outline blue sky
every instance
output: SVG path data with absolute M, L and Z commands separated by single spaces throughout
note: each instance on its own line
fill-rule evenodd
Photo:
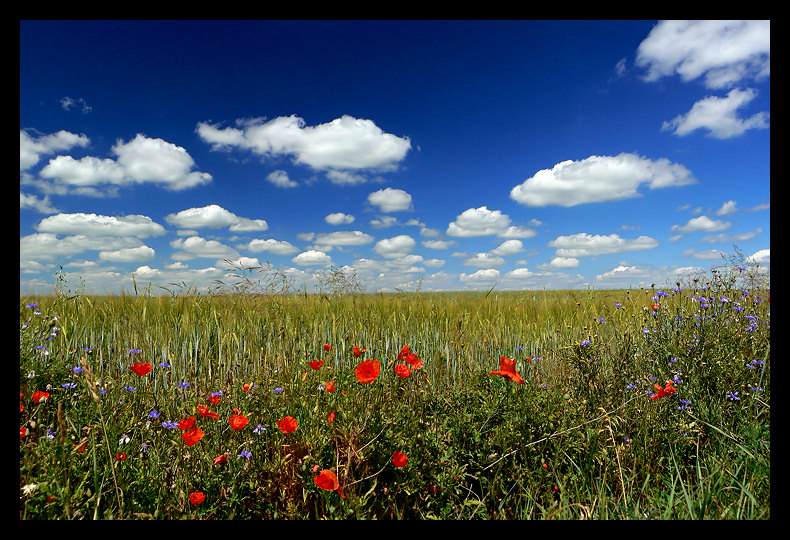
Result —
M 770 24 L 766 21 L 401 21 L 108 21 L 20 21 L 20 293 L 51 293 L 60 267 L 72 286 L 97 294 L 132 291 L 132 274 L 138 286 L 186 283 L 202 291 L 228 276 L 227 259 L 243 265 L 268 264 L 299 289 L 316 290 L 316 276 L 329 268 L 353 270 L 367 291 L 616 288 L 672 283 L 680 276 L 712 268 L 737 245 L 749 259 L 770 270 Z

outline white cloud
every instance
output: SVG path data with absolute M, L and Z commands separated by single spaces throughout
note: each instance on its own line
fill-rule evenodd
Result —
M 349 215 L 342 212 L 335 212 L 337 213 L 332 213 L 325 216 L 324 221 L 332 225 L 339 225 L 348 224 L 352 223 L 355 219 L 354 215 Z
M 106 158 L 86 157 L 77 160 L 70 156 L 61 155 L 51 160 L 39 173 L 42 178 L 51 179 L 62 189 L 67 188 L 97 186 L 109 188 L 145 183 L 153 183 L 172 191 L 179 191 L 208 183 L 213 180 L 210 174 L 192 170 L 195 162 L 184 148 L 157 138 L 149 138 L 139 133 L 135 138 L 127 143 L 118 140 L 112 149 L 118 160 Z
M 326 176 L 330 181 L 332 183 L 336 185 L 356 185 L 366 183 L 368 180 L 366 176 L 359 174 L 343 170 L 330 170 L 326 172 Z
M 766 266 L 770 264 L 770 249 L 761 249 L 746 258 L 746 262 L 751 263 L 756 263 L 761 265 Z
M 699 129 L 707 130 L 711 137 L 722 139 L 734 137 L 742 134 L 749 129 L 769 129 L 769 112 L 759 112 L 746 119 L 738 118 L 737 111 L 755 98 L 757 92 L 749 88 L 745 90 L 733 89 L 725 97 L 707 96 L 693 105 L 690 111 L 662 124 L 662 131 L 671 131 L 678 136 L 685 136 Z
M 491 280 L 495 280 L 500 277 L 500 272 L 494 268 L 490 268 L 486 269 L 480 269 L 471 274 L 461 273 L 458 277 L 461 282 L 490 282 Z
M 316 265 L 330 265 L 332 262 L 330 257 L 324 252 L 316 250 L 307 250 L 292 258 L 292 262 L 299 265 L 305 265 L 309 266 Z
M 534 230 L 524 226 L 518 226 L 512 225 L 496 236 L 504 238 L 530 238 L 536 236 L 537 232 Z M 541 223 L 537 220 L 532 219 L 531 222 L 536 222 L 536 220 L 539 225 Z
M 522 251 L 523 247 L 523 243 L 519 240 L 515 239 L 505 241 L 496 248 L 490 251 L 494 254 L 502 256 L 513 255 Z
M 573 257 L 555 257 L 550 261 L 549 266 L 556 268 L 574 268 L 579 266 L 580 262 L 577 258 Z
M 196 236 L 192 236 L 185 239 L 179 238 L 170 242 L 170 246 L 178 251 L 171 254 L 171 258 L 175 260 L 190 260 L 194 258 L 221 258 L 234 259 L 239 257 L 239 253 L 232 248 L 214 240 L 209 240 Z
M 330 233 L 320 233 L 315 236 L 314 244 L 322 246 L 358 246 L 367 244 L 373 242 L 374 237 L 357 230 L 355 231 L 338 231 Z
M 467 266 L 471 266 L 479 268 L 493 268 L 501 266 L 505 264 L 505 260 L 499 256 L 491 253 L 487 253 L 478 253 L 464 260 L 462 264 Z
M 762 228 L 758 227 L 753 231 L 742 233 L 738 233 L 729 235 L 722 233 L 715 235 L 707 235 L 700 239 L 700 242 L 713 243 L 728 243 L 741 242 L 753 238 L 758 234 L 762 232 Z
M 118 237 L 88 236 L 80 234 L 58 238 L 55 233 L 43 232 L 20 237 L 20 261 L 35 260 L 44 260 L 48 261 L 57 259 L 61 257 L 68 257 L 89 250 L 115 250 L 124 248 L 135 247 L 143 245 L 138 239 L 131 237 Z
M 31 209 L 41 213 L 49 214 L 59 212 L 59 210 L 51 205 L 50 201 L 48 196 L 44 196 L 41 200 L 34 195 L 29 195 L 20 191 L 20 209 Z
M 678 225 L 676 224 L 671 227 L 671 231 L 679 232 L 682 234 L 701 231 L 712 232 L 724 230 L 730 227 L 731 223 L 729 222 L 712 219 L 704 215 L 690 219 L 685 225 Z
M 82 98 L 73 98 L 65 96 L 59 100 L 63 109 L 67 111 L 74 107 L 78 106 L 82 114 L 87 114 L 92 111 L 92 107 Z
M 292 115 L 268 120 L 254 119 L 236 123 L 242 128 L 223 128 L 204 122 L 197 123 L 197 132 L 202 140 L 211 144 L 213 149 L 225 149 L 232 147 L 249 150 L 266 158 L 271 156 L 292 155 L 295 163 L 307 165 L 317 170 L 357 170 L 361 169 L 394 170 L 412 146 L 408 138 L 403 138 L 384 132 L 370 120 L 360 119 L 345 115 L 330 122 L 308 127 L 302 118 Z
M 645 80 L 652 81 L 677 73 L 685 82 L 703 77 L 707 88 L 722 88 L 732 86 L 745 79 L 760 79 L 770 75 L 770 21 L 732 21 L 712 20 L 690 21 L 673 20 L 659 22 L 639 45 L 635 65 L 646 69 Z
M 128 262 L 143 261 L 153 259 L 156 250 L 144 245 L 133 248 L 125 248 L 113 251 L 99 251 L 99 260 L 117 262 Z
M 416 244 L 416 241 L 408 235 L 399 235 L 394 237 L 380 240 L 374 246 L 373 251 L 384 257 L 389 258 L 402 257 L 409 253 Z
M 423 247 L 424 246 L 431 249 L 440 249 L 438 250 L 448 249 L 451 245 L 455 245 L 456 243 L 455 241 L 431 240 L 426 240 L 422 242 Z
M 714 213 L 719 216 L 727 215 L 733 213 L 737 211 L 737 205 L 736 201 L 732 200 L 728 200 L 721 205 L 723 206 Z
M 403 190 L 388 187 L 371 193 L 366 197 L 369 203 L 378 207 L 383 212 L 392 212 L 408 210 L 411 207 L 412 201 L 411 195 Z
M 210 228 L 222 228 L 227 227 L 232 231 L 240 232 L 268 230 L 267 221 L 260 219 L 243 218 L 215 204 L 212 204 L 204 207 L 191 208 L 172 214 L 167 215 L 165 219 L 168 223 L 176 227 L 187 229 Z
M 76 146 L 85 147 L 89 145 L 90 141 L 87 136 L 80 134 L 76 134 L 63 130 L 47 135 L 42 135 L 35 139 L 28 134 L 25 130 L 20 129 L 20 171 L 29 169 L 39 161 L 41 155 L 54 153 L 59 151 L 71 149 Z
M 52 216 L 45 218 L 35 227 L 39 232 L 72 235 L 83 235 L 93 237 L 135 236 L 141 238 L 164 235 L 165 231 L 163 227 L 146 216 L 134 214 L 120 217 L 108 216 L 94 214 L 78 213 L 66 214 L 60 213 Z
M 499 210 L 489 210 L 485 205 L 478 208 L 469 208 L 456 217 L 455 221 L 451 222 L 446 230 L 446 234 L 457 237 L 474 237 L 500 234 L 507 230 L 510 223 L 510 218 Z
M 510 196 L 513 200 L 528 206 L 538 206 L 555 205 L 568 207 L 586 203 L 622 200 L 639 196 L 638 188 L 644 184 L 653 189 L 690 184 L 696 182 L 687 168 L 682 165 L 673 163 L 664 158 L 652 160 L 629 153 L 622 153 L 616 156 L 592 156 L 579 161 L 568 160 L 558 163 L 551 169 L 542 169 L 522 183 L 512 188 Z
M 286 171 L 282 170 L 275 170 L 270 173 L 266 176 L 266 180 L 274 185 L 278 187 L 285 188 L 290 188 L 297 187 L 298 183 L 290 179 Z
M 247 243 L 235 246 L 240 249 L 245 249 L 254 252 L 262 252 L 264 251 L 279 254 L 286 255 L 298 252 L 300 249 L 286 241 L 279 241 L 272 239 L 254 239 Z
M 582 257 L 631 251 L 652 249 L 658 246 L 658 241 L 648 236 L 641 236 L 635 239 L 622 239 L 617 234 L 603 235 L 590 235 L 586 233 L 578 233 L 573 235 L 559 236 L 547 244 L 556 248 L 555 256 L 560 257 Z

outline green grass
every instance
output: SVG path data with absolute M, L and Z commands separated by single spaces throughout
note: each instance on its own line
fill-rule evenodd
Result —
M 20 426 L 28 430 L 20 440 L 20 519 L 263 519 L 770 519 L 770 306 L 768 289 L 742 291 L 736 273 L 717 274 L 675 289 L 317 295 L 84 295 L 20 298 Z M 179 429 L 166 429 L 161 423 L 193 416 L 205 436 L 187 447 Z M 425 363 L 408 378 L 395 376 L 396 356 L 405 344 Z M 380 360 L 382 372 L 372 384 L 357 383 L 353 368 L 366 357 Z M 523 385 L 488 373 L 499 368 L 499 356 L 515 357 Z M 320 490 L 313 482 L 315 468 L 335 471 L 341 492 Z M 676 393 L 653 401 L 654 384 L 674 379 Z M 233 430 L 227 420 L 236 408 L 250 420 L 242 430 Z M 283 415 L 297 418 L 298 430 L 285 434 L 276 428 Z M 140 378 L 128 368 L 135 361 L 151 363 L 153 370 Z M 408 455 L 408 465 L 399 469 L 390 462 L 395 450 Z M 31 395 L 40 389 L 51 393 L 47 400 L 35 405 Z M 207 404 L 220 418 L 205 418 L 195 411 Z M 189 504 L 189 494 L 200 491 L 207 497 L 200 505 Z M 93 399 L 87 374 L 92 374 L 96 388 L 106 390 Z M 337 391 L 330 393 L 318 387 L 334 379 Z M 73 371 L 83 357 L 91 373 Z M 210 405 L 208 395 L 222 391 L 221 402 Z M 316 371 L 306 364 L 315 358 L 325 363 Z M 367 349 L 359 359 L 352 354 L 353 345 Z M 226 464 L 213 464 L 219 454 L 227 456 Z

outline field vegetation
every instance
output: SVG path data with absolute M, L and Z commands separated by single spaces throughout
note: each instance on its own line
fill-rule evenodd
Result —
M 19 518 L 25 519 L 769 519 L 770 515 L 770 293 L 767 281 L 737 262 L 681 282 L 640 289 L 608 290 L 362 293 L 352 276 L 328 272 L 321 292 L 312 294 L 255 283 L 252 272 L 203 295 L 180 286 L 155 295 L 150 288 L 116 296 L 91 296 L 61 285 L 52 296 L 20 297 Z

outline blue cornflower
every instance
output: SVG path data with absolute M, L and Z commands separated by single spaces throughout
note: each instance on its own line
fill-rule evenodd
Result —
M 591 343 L 590 340 L 584 339 L 580 344 L 581 346 L 585 346 L 590 344 Z
M 160 413 L 156 410 L 151 410 L 148 415 L 151 418 L 158 418 L 160 415 Z
M 276 387 L 278 388 L 274 388 L 273 391 L 274 393 L 278 394 L 283 392 L 283 388 L 281 387 Z
M 66 383 L 62 384 L 62 386 L 63 388 L 72 389 L 76 387 L 78 383 L 74 382 L 70 382 L 72 383 Z
M 168 363 L 166 362 L 162 362 L 158 364 L 161 367 L 170 367 L 172 366 Z
M 598 317 L 598 322 L 602 324 L 606 324 L 606 322 L 601 316 L 599 319 Z
M 252 455 L 250 451 L 245 450 L 243 451 L 237 455 L 237 457 L 250 458 Z
M 71 370 L 75 373 L 79 373 L 83 372 L 83 368 L 80 366 L 76 366 Z
M 190 383 L 183 381 L 182 382 L 176 385 L 176 387 L 181 388 L 185 388 L 190 386 Z
M 131 354 L 137 354 L 143 351 L 140 350 L 142 349 L 130 349 L 127 351 Z
M 671 363 L 675 363 L 677 362 L 677 358 L 676 357 L 672 357 L 669 361 Z
M 94 348 L 92 345 L 91 347 L 87 347 L 82 350 L 87 353 L 91 353 L 94 349 Z
M 178 429 L 178 423 L 174 421 L 163 421 L 161 424 L 164 428 L 172 430 L 173 429 Z
M 137 388 L 136 387 L 126 386 L 127 385 L 123 386 L 124 389 L 131 392 L 136 391 Z
M 626 443 L 628 443 L 632 442 L 632 438 L 631 440 L 628 436 L 624 436 L 623 439 Z
M 626 386 L 626 389 L 634 389 L 638 387 L 635 384 L 631 383 Z
M 256 428 L 253 431 L 253 433 L 257 434 L 261 434 L 264 430 L 265 432 L 267 428 L 261 425 L 262 424 L 257 424 Z
M 760 387 L 749 387 L 750 390 L 756 392 L 761 392 L 764 390 Z
M 615 305 L 615 308 L 621 307 L 623 305 L 619 302 L 615 302 L 614 307 Z
M 36 303 L 30 303 L 26 304 L 26 307 L 29 308 L 35 308 L 39 305 L 37 301 Z
M 731 401 L 741 400 L 740 399 L 740 397 L 738 397 L 739 392 L 735 391 L 737 392 L 732 392 L 728 393 L 726 397 Z

